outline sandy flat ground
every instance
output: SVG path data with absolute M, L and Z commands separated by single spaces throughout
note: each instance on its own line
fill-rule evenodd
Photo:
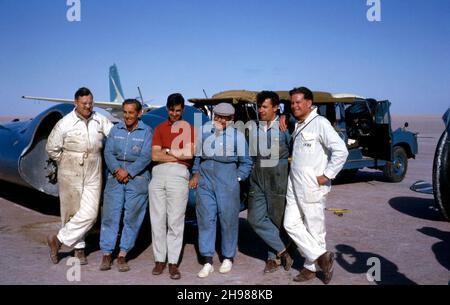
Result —
M 448 285 L 450 277 L 450 223 L 443 220 L 433 204 L 433 196 L 414 193 L 408 187 L 417 180 L 431 181 L 432 161 L 436 144 L 443 129 L 443 124 L 439 116 L 417 117 L 404 117 L 396 116 L 392 127 L 400 127 L 406 119 L 409 123 L 409 130 L 419 132 L 419 153 L 415 160 L 410 158 L 407 177 L 401 183 L 385 183 L 380 172 L 361 171 L 353 181 L 334 185 L 328 199 L 328 207 L 350 209 L 342 218 L 327 212 L 327 244 L 329 249 L 337 253 L 334 278 L 330 284 L 353 285 L 399 284 L 429 284 Z M 2 252 L 0 259 L 0 284 L 125 284 L 202 285 L 206 284 L 227 285 L 323 285 L 319 278 L 304 284 L 299 284 L 292 281 L 304 261 L 296 255 L 294 268 L 289 271 L 279 270 L 271 274 L 263 274 L 265 255 L 264 245 L 247 224 L 245 211 L 241 213 L 238 251 L 232 271 L 226 275 L 216 272 L 221 264 L 216 256 L 214 263 L 216 271 L 206 279 L 199 279 L 196 275 L 201 267 L 196 249 L 196 226 L 187 225 L 185 232 L 185 242 L 180 269 L 183 277 L 178 281 L 171 280 L 166 272 L 159 276 L 152 276 L 153 259 L 148 218 L 141 232 L 136 249 L 129 263 L 131 270 L 126 273 L 119 273 L 116 268 L 105 272 L 98 271 L 101 255 L 98 246 L 98 228 L 94 229 L 87 239 L 90 243 L 89 264 L 81 267 L 80 281 L 70 281 L 71 265 L 69 265 L 70 249 L 62 248 L 63 258 L 58 265 L 53 265 L 48 258 L 48 249 L 45 243 L 45 236 L 59 228 L 58 201 L 53 198 L 6 183 L 0 183 L 0 245 Z M 379 281 L 372 282 L 367 279 L 367 272 L 375 263 L 380 262 Z

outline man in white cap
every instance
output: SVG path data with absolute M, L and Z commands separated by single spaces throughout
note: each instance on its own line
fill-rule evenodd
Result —
M 227 273 L 231 271 L 234 257 L 236 253 L 237 244 L 240 206 L 240 181 L 245 179 L 249 176 L 252 166 L 252 160 L 248 153 L 248 147 L 243 133 L 238 130 L 232 125 L 235 111 L 233 106 L 228 103 L 220 103 L 214 107 L 214 121 L 206 123 L 202 131 L 201 144 L 197 144 L 197 148 L 202 150 L 197 152 L 192 172 L 193 176 L 189 184 L 190 188 L 197 188 L 196 209 L 199 237 L 199 250 L 203 260 L 204 266 L 197 275 L 202 278 L 207 277 L 213 270 L 213 258 L 215 251 L 217 217 L 219 219 L 221 231 L 221 254 L 224 259 L 219 270 L 220 273 Z

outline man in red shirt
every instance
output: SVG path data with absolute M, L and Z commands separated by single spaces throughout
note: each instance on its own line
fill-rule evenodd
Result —
M 169 119 L 155 127 L 152 145 L 152 160 L 158 163 L 152 169 L 152 177 L 149 187 L 150 215 L 152 234 L 152 244 L 155 261 L 155 266 L 151 272 L 155 275 L 161 274 L 165 268 L 168 260 L 170 277 L 178 280 L 181 276 L 177 266 L 182 246 L 184 229 L 185 214 L 188 198 L 189 169 L 194 153 L 194 127 L 182 119 L 182 115 L 184 108 L 184 97 L 177 92 L 168 96 L 166 105 Z

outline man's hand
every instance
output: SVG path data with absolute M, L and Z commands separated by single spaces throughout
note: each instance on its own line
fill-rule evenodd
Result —
M 288 128 L 287 116 L 285 115 L 281 115 L 279 121 L 279 129 L 283 132 L 287 130 Z
M 324 185 L 328 183 L 330 179 L 324 175 L 319 176 L 317 177 L 317 181 L 319 185 Z
M 119 168 L 114 174 L 114 176 L 120 183 L 124 183 L 126 184 L 129 180 L 129 176 L 128 172 L 124 169 L 123 168 Z
M 194 173 L 190 181 L 189 182 L 189 187 L 190 189 L 194 189 L 197 188 L 198 184 L 198 175 L 200 174 L 196 173 Z
M 194 145 L 188 144 L 187 144 L 182 148 L 175 148 L 170 150 L 169 155 L 174 157 L 178 160 L 189 160 L 193 158 L 194 153 L 195 149 Z

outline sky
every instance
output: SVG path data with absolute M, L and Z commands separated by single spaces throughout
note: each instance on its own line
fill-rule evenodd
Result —
M 209 96 L 221 91 L 233 89 L 260 90 L 287 90 L 304 85 L 315 91 L 326 91 L 334 93 L 351 93 L 380 100 L 387 99 L 392 102 L 391 113 L 395 115 L 442 115 L 450 105 L 450 0 L 379 0 L 381 20 L 372 22 L 367 19 L 368 9 L 373 13 L 374 5 L 367 5 L 367 0 L 110 0 L 80 0 L 80 21 L 69 22 L 66 12 L 73 11 L 73 0 L 0 0 L 0 115 L 24 115 L 33 116 L 53 105 L 49 102 L 27 101 L 20 99 L 22 95 L 71 98 L 78 87 L 87 86 L 93 91 L 95 99 L 109 101 L 108 74 L 109 66 L 116 62 L 126 98 L 138 97 L 137 85 L 141 88 L 145 100 L 151 104 L 164 105 L 169 94 L 180 91 L 187 99 L 203 97 L 203 88 Z

